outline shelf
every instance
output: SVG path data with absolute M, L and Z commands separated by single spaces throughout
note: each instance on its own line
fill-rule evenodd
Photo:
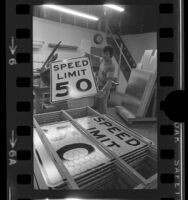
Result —
M 68 50 L 73 51 L 77 51 L 78 47 L 77 46 L 67 45 L 59 45 L 58 49 Z M 53 43 L 49 43 L 48 46 L 49 48 L 53 48 L 58 44 Z

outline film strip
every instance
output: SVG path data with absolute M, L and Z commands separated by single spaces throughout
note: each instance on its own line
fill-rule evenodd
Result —
M 174 100 L 181 104 L 180 99 L 184 100 L 184 78 L 182 40 L 183 42 L 183 23 L 182 19 L 183 7 L 183 1 L 156 1 L 154 3 L 158 12 L 158 21 L 157 44 L 158 56 L 157 60 L 158 64 L 157 86 L 158 84 L 157 97 L 158 138 L 157 150 L 158 162 L 157 174 L 158 172 L 157 187 L 155 190 L 119 190 L 114 192 L 114 190 L 101 190 L 97 191 L 77 190 L 67 190 L 62 192 L 61 190 L 34 190 L 33 165 L 33 160 L 34 156 L 33 149 L 33 113 L 32 60 L 32 13 L 33 5 L 39 5 L 39 2 L 18 0 L 20 1 L 6 1 L 6 20 L 7 24 L 6 29 L 6 70 L 7 128 L 7 159 L 8 185 L 7 192 L 9 200 L 50 199 L 78 198 L 85 199 L 117 198 L 124 199 L 145 199 L 150 198 L 166 200 L 184 199 L 184 181 L 183 177 L 184 173 L 184 161 L 183 157 L 184 153 L 184 123 L 185 119 L 180 115 L 182 110 L 175 107 Z M 95 1 L 94 4 L 101 4 L 102 2 Z M 46 4 L 43 0 L 40 4 Z M 82 1 L 81 4 L 89 4 Z M 66 1 L 65 4 L 71 4 Z M 146 0 L 142 3 L 148 3 Z M 131 4 L 128 0 L 127 4 Z M 135 4 L 139 3 L 134 1 Z

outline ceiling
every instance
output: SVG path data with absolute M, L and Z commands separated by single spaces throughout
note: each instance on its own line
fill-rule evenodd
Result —
M 125 11 L 121 13 L 120 13 L 109 8 L 105 8 L 104 6 L 100 5 L 67 5 L 65 6 L 75 10 L 80 11 L 94 15 L 100 18 L 104 18 L 104 14 L 106 11 L 106 16 L 108 19 L 113 30 L 121 35 L 129 34 L 133 34 L 149 32 L 156 32 L 157 30 L 157 9 L 155 6 L 149 5 L 121 5 L 121 7 L 124 7 Z M 77 18 L 67 14 L 62 13 L 58 13 L 58 11 L 50 10 L 46 10 L 45 11 L 43 7 L 36 6 L 34 9 L 34 16 L 47 18 L 51 18 L 51 20 L 59 21 L 60 17 L 56 15 L 61 15 L 62 24 L 63 23 L 68 23 L 73 24 L 76 20 L 76 25 L 80 26 L 84 26 L 87 24 L 88 28 L 97 28 L 97 22 L 93 22 L 83 19 L 77 17 Z M 46 12 L 49 14 L 44 14 L 40 14 L 44 12 Z

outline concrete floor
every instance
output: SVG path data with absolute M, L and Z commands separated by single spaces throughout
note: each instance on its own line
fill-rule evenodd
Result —
M 153 142 L 156 147 L 157 147 L 157 122 L 136 122 L 132 124 L 129 124 L 119 116 L 116 112 L 115 108 L 108 108 L 108 111 L 107 116 L 113 117 L 114 119 L 123 124 L 127 126 L 134 131 L 137 132 L 138 135 L 141 135 L 147 138 Z

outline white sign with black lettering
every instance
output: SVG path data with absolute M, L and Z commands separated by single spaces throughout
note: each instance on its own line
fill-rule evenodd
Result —
M 74 176 L 80 174 L 85 171 L 90 170 L 98 166 L 101 166 L 109 162 L 109 158 L 104 155 L 98 148 L 84 136 L 80 132 L 80 131 L 75 128 L 71 123 L 72 122 L 65 121 L 64 122 L 54 123 L 56 124 L 46 125 L 41 127 L 44 133 L 54 149 L 57 153 L 61 159 L 63 163 L 68 170 L 71 175 Z
M 66 60 L 67 61 L 53 63 L 51 69 L 51 101 L 53 103 L 65 100 L 85 97 L 94 95 L 98 92 L 97 91 L 96 85 L 90 61 L 88 57 L 79 57 L 81 58 L 77 58 Z
M 132 135 L 131 135 L 125 130 L 118 127 L 103 117 L 97 116 L 99 117 L 85 117 L 77 119 L 75 120 L 85 129 L 87 129 L 90 134 L 95 137 L 98 141 L 102 143 L 106 146 L 118 156 L 126 155 L 127 154 L 143 147 L 146 145 L 140 140 L 139 140 Z

